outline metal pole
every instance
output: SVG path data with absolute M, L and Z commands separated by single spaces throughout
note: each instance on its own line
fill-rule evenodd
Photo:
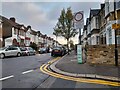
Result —
M 117 39 L 116 35 L 117 33 L 115 29 L 115 66 L 118 66 L 118 56 L 117 43 Z M 116 22 L 116 2 L 114 0 L 114 14 L 115 24 Z
M 81 29 L 79 27 L 79 43 L 81 46 Z

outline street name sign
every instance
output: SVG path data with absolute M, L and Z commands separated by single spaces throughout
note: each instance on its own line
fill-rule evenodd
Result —
M 112 29 L 120 29 L 120 24 L 112 24 Z

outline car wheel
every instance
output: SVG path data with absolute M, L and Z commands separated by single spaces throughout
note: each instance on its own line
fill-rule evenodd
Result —
M 62 51 L 61 56 L 64 56 L 64 53 Z
M 21 55 L 21 53 L 18 53 L 17 56 L 20 57 Z
M 30 53 L 27 53 L 28 56 L 30 56 Z
M 2 53 L 1 55 L 0 53 L 0 58 L 3 59 L 4 59 L 5 55 Z
M 53 54 L 50 55 L 53 56 Z

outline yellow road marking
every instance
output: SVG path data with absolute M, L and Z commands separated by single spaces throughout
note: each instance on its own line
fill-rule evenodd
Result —
M 95 80 L 91 79 L 77 78 L 70 76 L 66 76 L 61 74 L 55 73 L 51 71 L 50 71 L 46 68 L 50 65 L 48 64 L 43 64 L 40 68 L 40 69 L 42 72 L 52 76 L 58 78 L 69 80 L 74 81 L 87 83 L 100 84 L 107 85 L 116 86 L 120 86 L 120 83 L 116 82 L 109 81 L 94 79 Z M 59 59 L 61 57 L 57 58 L 51 61 L 53 64 L 53 61 L 55 61 Z
M 54 59 L 53 60 L 48 62 L 48 64 L 51 64 L 56 61 L 60 59 L 62 57 L 58 57 Z

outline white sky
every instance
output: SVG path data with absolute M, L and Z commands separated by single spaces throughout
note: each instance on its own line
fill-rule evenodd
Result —
M 31 25 L 33 30 L 40 31 L 44 34 L 48 34 L 46 35 L 56 38 L 51 34 L 53 33 L 53 29 L 56 24 L 57 20 L 59 17 L 61 11 L 63 8 L 67 9 L 65 8 L 71 7 L 71 8 L 73 12 L 84 11 L 84 19 L 86 19 L 88 17 L 90 8 L 94 8 L 96 9 L 100 8 L 100 4 L 105 1 L 101 0 L 71 0 L 67 0 L 64 2 L 65 0 L 44 0 L 44 2 L 41 0 L 2 0 L 2 4 L 0 4 L 2 9 L 2 11 L 1 15 L 2 15 L 8 18 L 13 17 L 17 18 L 16 19 L 16 22 L 20 23 L 26 25 L 24 26 Z M 58 40 L 61 43 L 66 43 L 65 39 L 60 37 Z M 74 43 L 78 43 L 78 36 L 77 36 L 73 39 L 74 41 Z M 69 1 L 71 2 L 68 2 Z

